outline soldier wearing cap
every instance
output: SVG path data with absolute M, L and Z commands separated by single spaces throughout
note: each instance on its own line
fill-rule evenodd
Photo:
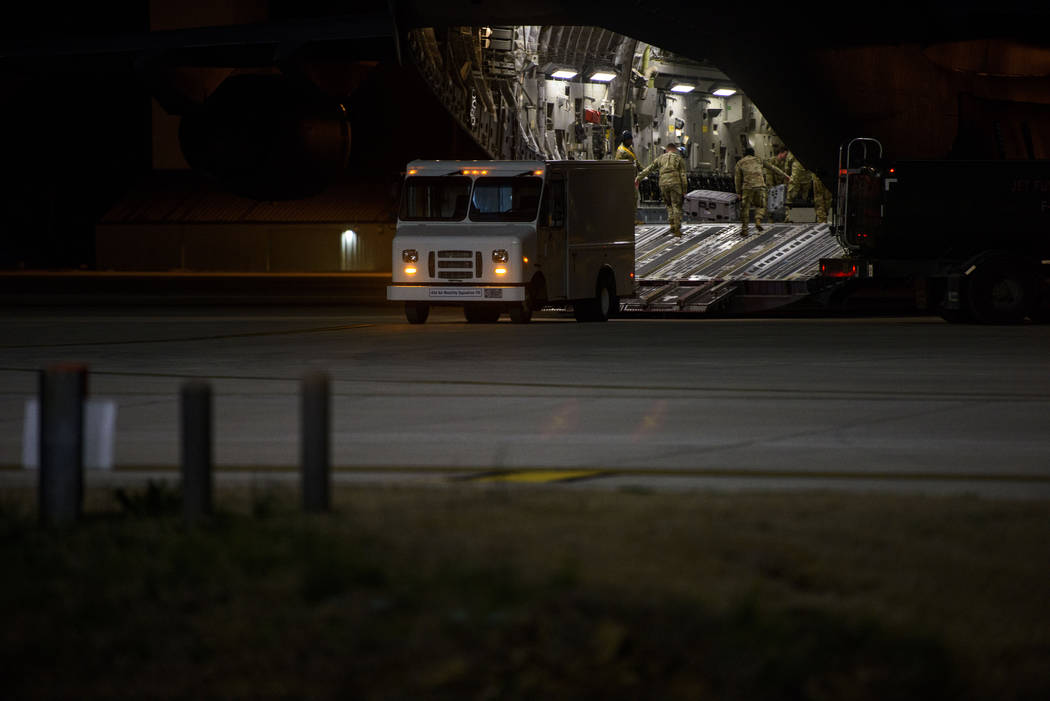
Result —
M 745 156 L 738 161 L 735 168 L 734 176 L 736 192 L 740 198 L 740 211 L 742 223 L 741 235 L 746 237 L 748 232 L 750 208 L 755 206 L 755 225 L 758 232 L 764 231 L 761 222 L 766 213 L 767 193 L 762 162 L 755 155 L 754 149 L 749 147 L 745 151 Z
M 667 210 L 671 234 L 676 238 L 681 236 L 682 207 L 685 192 L 687 188 L 687 177 L 684 162 L 675 143 L 669 143 L 665 148 L 665 152 L 659 156 L 647 167 L 641 171 L 635 180 L 636 184 L 653 170 L 657 168 L 659 175 L 659 185 L 662 197 Z

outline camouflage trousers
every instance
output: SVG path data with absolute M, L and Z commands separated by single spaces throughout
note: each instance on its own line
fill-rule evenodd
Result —
M 684 194 L 680 186 L 676 185 L 660 185 L 661 193 L 664 204 L 667 209 L 668 221 L 672 234 L 677 235 L 681 235 L 682 231 L 681 227 L 682 219 L 682 206 Z
M 809 194 L 812 180 L 812 176 L 807 174 L 809 176 L 799 180 L 793 179 L 788 185 L 786 196 L 786 202 L 788 206 L 792 203 L 799 199 L 807 199 Z
M 827 216 L 831 201 L 831 193 L 817 176 L 813 174 L 812 179 L 814 206 L 815 210 L 816 222 L 823 223 L 827 223 Z
M 805 199 L 808 197 L 812 180 L 812 176 L 808 173 L 802 180 L 794 179 L 789 182 L 785 199 L 785 222 L 791 221 L 791 208 L 793 203 L 799 199 Z
M 749 220 L 749 214 L 752 207 L 756 208 L 755 217 L 756 224 L 760 224 L 765 217 L 767 204 L 767 189 L 764 187 L 753 187 L 744 189 L 739 201 L 740 211 L 740 215 L 743 226 L 743 231 L 746 232 Z

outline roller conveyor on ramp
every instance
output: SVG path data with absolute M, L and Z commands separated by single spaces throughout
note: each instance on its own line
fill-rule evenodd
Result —
M 820 258 L 840 257 L 844 254 L 826 224 L 802 223 L 769 223 L 758 233 L 752 224 L 750 237 L 741 237 L 741 224 L 732 222 L 684 225 L 682 238 L 671 237 L 668 225 L 643 225 L 636 227 L 636 263 L 637 297 L 622 300 L 621 310 L 627 312 L 753 312 L 773 309 L 802 300 L 813 292 L 813 281 L 819 277 Z

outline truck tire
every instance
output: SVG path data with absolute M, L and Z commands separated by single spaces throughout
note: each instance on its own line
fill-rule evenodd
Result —
M 619 310 L 619 300 L 615 292 L 614 280 L 609 272 L 605 271 L 599 276 L 596 286 L 596 294 L 593 299 L 581 300 L 574 304 L 574 315 L 577 321 L 584 322 L 596 321 L 605 322 Z
M 409 323 L 414 324 L 421 324 L 425 323 L 429 315 L 430 305 L 422 302 L 405 302 L 405 316 Z
M 530 323 L 533 311 L 533 296 L 529 286 L 525 287 L 525 300 L 516 304 L 512 304 L 508 309 L 508 315 L 513 323 Z
M 500 307 L 495 304 L 468 304 L 464 305 L 464 314 L 465 318 L 468 323 L 493 323 L 497 322 L 501 313 Z
M 967 292 L 969 311 L 977 322 L 987 324 L 1012 324 L 1021 323 L 1027 315 L 1035 309 L 1037 304 L 1038 287 L 1037 280 L 1021 263 L 1007 260 L 993 260 L 977 267 L 969 282 Z

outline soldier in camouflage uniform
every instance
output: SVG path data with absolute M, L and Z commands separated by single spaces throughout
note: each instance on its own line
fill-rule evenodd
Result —
M 785 172 L 786 168 L 786 162 L 787 150 L 782 147 L 778 147 L 775 151 L 776 155 L 772 158 L 763 160 L 764 173 L 767 186 L 775 186 L 787 183 L 790 179 L 789 173 Z
M 633 163 L 637 175 L 638 169 L 637 158 L 633 150 L 633 134 L 629 131 L 624 130 L 621 135 L 621 142 L 616 151 L 615 156 L 615 160 L 625 160 Z M 635 205 L 635 224 L 643 224 L 638 218 L 637 211 L 639 205 L 640 197 L 637 187 L 637 180 L 636 182 Z
M 785 222 L 790 222 L 791 205 L 801 195 L 803 199 L 808 197 L 813 177 L 811 173 L 805 169 L 801 162 L 789 152 L 786 159 L 790 167 L 785 170 L 791 175 L 786 196 L 785 207 Z
M 665 147 L 665 152 L 658 157 L 636 177 L 636 184 L 654 169 L 658 169 L 659 175 L 659 185 L 664 203 L 667 208 L 671 234 L 675 237 L 681 237 L 682 205 L 685 192 L 687 188 L 687 177 L 684 162 L 679 153 L 676 144 L 670 143 Z
M 755 152 L 753 148 L 746 148 L 744 157 L 736 164 L 734 176 L 736 191 L 740 199 L 740 210 L 742 223 L 741 236 L 747 236 L 750 207 L 756 207 L 755 222 L 756 230 L 762 232 L 761 222 L 766 213 L 767 193 L 762 161 L 755 157 Z
M 813 195 L 816 219 L 817 223 L 826 223 L 828 210 L 831 203 L 831 193 L 817 176 L 813 173 L 812 178 Z

